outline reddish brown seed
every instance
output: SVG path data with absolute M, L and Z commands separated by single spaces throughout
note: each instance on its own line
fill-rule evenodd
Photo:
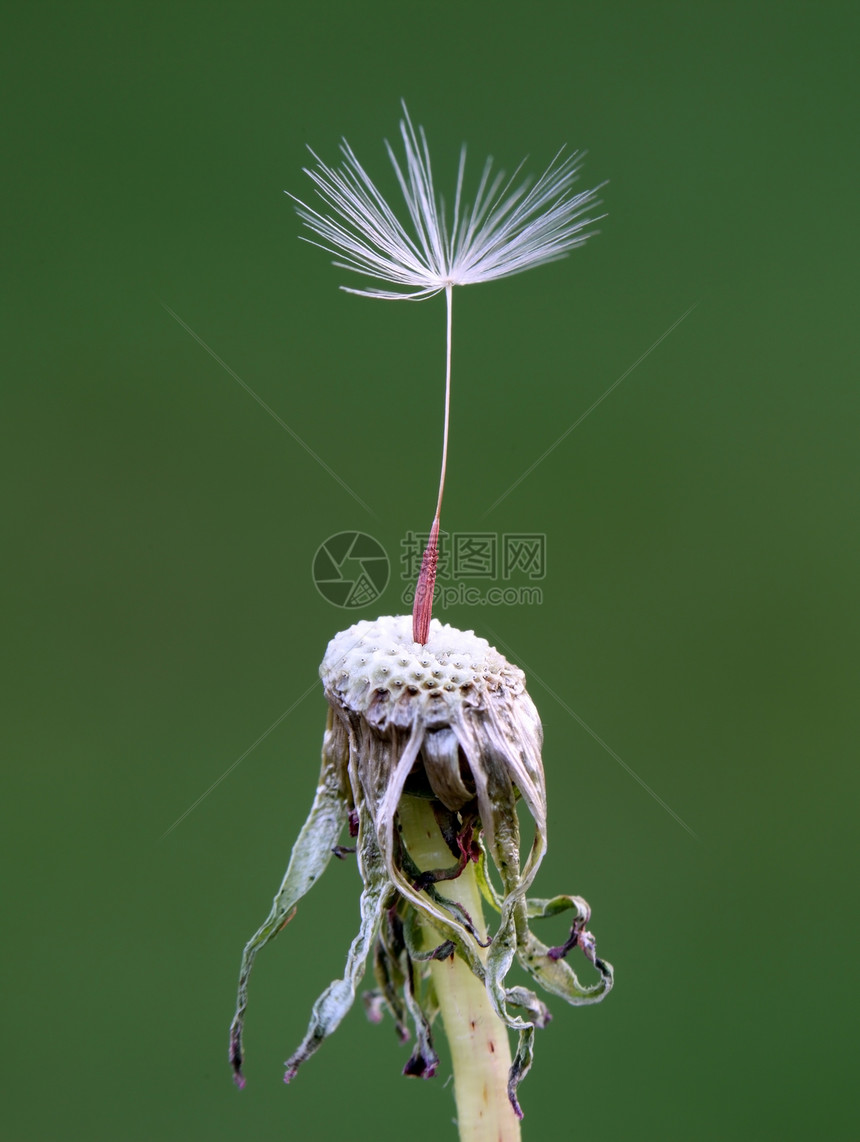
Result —
M 438 558 L 438 538 L 440 523 L 438 516 L 433 521 L 427 545 L 423 554 L 421 568 L 416 588 L 413 610 L 413 640 L 423 646 L 428 639 Z

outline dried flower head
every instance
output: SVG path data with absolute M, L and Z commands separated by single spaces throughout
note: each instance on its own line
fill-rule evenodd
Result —
M 491 157 L 486 160 L 472 206 L 463 203 L 466 148 L 461 149 L 452 216 L 449 224 L 443 199 L 436 192 L 424 128 L 415 129 L 403 103 L 404 118 L 399 125 L 406 157 L 403 166 L 386 140 L 386 147 L 402 192 L 408 216 L 408 226 L 396 215 L 345 140 L 340 144 L 344 160 L 340 167 L 329 166 L 312 151 L 317 167 L 305 169 L 329 213 L 316 210 L 295 197 L 301 219 L 320 240 L 306 239 L 339 257 L 334 264 L 401 287 L 411 287 L 411 292 L 341 287 L 353 293 L 387 299 L 426 298 L 453 286 L 479 283 L 505 277 L 563 257 L 589 237 L 585 231 L 594 219 L 584 216 L 597 203 L 596 188 L 573 194 L 583 156 L 575 152 L 564 158 L 560 152 L 532 186 L 529 179 L 515 183 L 522 164 L 507 181 L 503 171 L 493 174 Z
M 530 989 L 505 984 L 514 958 L 544 989 L 575 1005 L 599 1002 L 612 986 L 612 967 L 596 956 L 587 903 L 576 895 L 537 899 L 526 896 L 546 849 L 546 791 L 541 756 L 542 726 L 521 672 L 480 637 L 433 621 L 425 645 L 413 642 L 411 618 L 400 616 L 359 623 L 331 640 L 320 671 L 330 710 L 324 739 L 321 775 L 313 807 L 294 847 L 287 871 L 267 920 L 244 949 L 230 1054 L 237 1080 L 242 1085 L 242 1028 L 249 976 L 256 952 L 285 926 L 298 903 L 340 848 L 339 837 L 346 824 L 357 838 L 357 858 L 363 882 L 360 929 L 349 950 L 345 974 L 329 986 L 314 1005 L 306 1037 L 286 1064 L 285 1082 L 339 1024 L 351 1006 L 372 948 L 378 989 L 366 997 L 368 1012 L 376 1020 L 387 1009 L 404 1038 L 408 1021 L 414 1025 L 416 1045 L 404 1073 L 429 1077 L 437 1067 L 430 1029 L 438 999 L 424 981 L 432 962 L 457 957 L 483 986 L 497 1016 L 520 1037 L 507 1083 L 510 1101 L 519 1114 L 516 1088 L 531 1064 L 534 1030 L 548 1021 L 547 1008 Z M 422 868 L 405 825 L 407 803 L 428 804 L 451 858 L 446 868 Z M 495 931 L 485 940 L 479 918 L 439 887 L 466 875 L 475 873 L 484 898 L 500 916 Z M 569 909 L 575 914 L 568 941 L 550 948 L 531 933 L 531 922 Z M 582 986 L 564 956 L 578 946 L 600 974 L 596 984 Z M 521 860 L 517 801 L 522 798 L 534 822 L 534 838 L 524 864 Z

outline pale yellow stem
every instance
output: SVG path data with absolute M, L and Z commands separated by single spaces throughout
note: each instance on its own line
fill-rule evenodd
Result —
M 507 1030 L 492 1008 L 484 986 L 472 973 L 464 961 L 457 956 L 441 961 L 431 961 L 430 969 L 452 1058 L 458 1124 L 461 1142 L 520 1142 L 520 1125 L 508 1099 L 507 1086 L 511 1057 Z M 404 842 L 411 856 L 422 871 L 450 866 L 454 861 L 437 825 L 429 801 L 420 798 L 403 797 L 399 810 Z M 440 894 L 461 904 L 467 911 L 484 938 L 482 902 L 473 867 L 470 862 L 456 880 L 439 882 L 436 887 Z M 422 921 L 425 950 L 437 946 L 444 939 L 428 921 Z

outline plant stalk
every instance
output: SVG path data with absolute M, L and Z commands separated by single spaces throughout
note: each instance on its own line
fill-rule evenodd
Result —
M 520 1123 L 513 1111 L 507 1092 L 511 1056 L 507 1030 L 492 1008 L 483 983 L 475 977 L 462 959 L 454 956 L 444 961 L 431 961 L 430 970 L 451 1052 L 460 1142 L 521 1142 Z M 412 858 L 422 871 L 449 867 L 452 862 L 452 856 L 437 825 L 430 802 L 418 797 L 404 796 L 400 803 L 399 814 L 404 842 Z M 472 863 L 468 863 L 458 879 L 437 882 L 436 891 L 464 907 L 484 940 L 485 936 L 481 896 Z M 438 946 L 444 938 L 428 921 L 422 920 L 425 950 Z

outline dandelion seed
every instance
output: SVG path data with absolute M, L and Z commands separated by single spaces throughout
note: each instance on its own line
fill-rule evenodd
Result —
M 433 523 L 416 590 L 413 623 L 414 641 L 425 644 L 430 620 L 447 457 L 451 377 L 452 287 L 501 279 L 566 256 L 590 237 L 588 210 L 598 205 L 597 188 L 573 193 L 583 156 L 560 151 L 538 179 L 517 181 L 523 164 L 507 180 L 503 171 L 493 172 L 493 159 L 487 158 L 471 206 L 464 199 L 466 147 L 461 150 L 450 225 L 444 203 L 434 184 L 429 149 L 423 127 L 414 128 L 404 103 L 400 130 L 406 158 L 399 160 L 390 144 L 385 144 L 404 199 L 405 219 L 391 207 L 345 140 L 341 143 L 342 164 L 330 167 L 312 151 L 317 166 L 305 169 L 324 205 L 317 210 L 294 196 L 299 216 L 316 237 L 305 239 L 335 255 L 334 265 L 401 288 L 395 290 L 341 286 L 349 293 L 390 300 L 423 300 L 445 291 L 447 307 L 445 405 L 441 473 Z

